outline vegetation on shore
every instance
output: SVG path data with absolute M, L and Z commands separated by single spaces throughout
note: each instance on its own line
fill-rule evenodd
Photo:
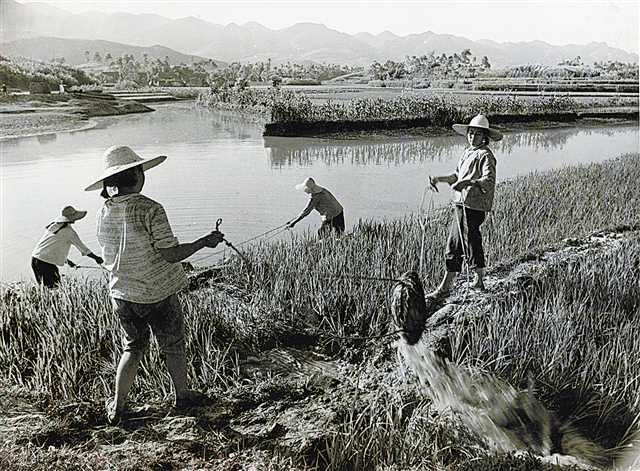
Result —
M 426 289 L 434 287 L 442 272 L 442 253 L 450 217 L 445 209 L 394 220 L 360 222 L 350 236 L 318 243 L 308 235 L 246 249 L 251 268 L 234 259 L 221 271 L 221 283 L 182 295 L 188 330 L 189 377 L 195 386 L 221 398 L 239 390 L 262 390 L 264 379 L 242 379 L 237 362 L 277 346 L 293 346 L 321 352 L 347 364 L 367 365 L 368 372 L 394 364 L 392 352 L 379 341 L 367 342 L 356 338 L 390 334 L 389 284 L 356 279 L 360 276 L 390 278 L 417 267 L 422 238 L 426 241 L 424 267 L 420 274 Z M 538 383 L 539 398 L 549 407 L 567 415 L 592 438 L 607 447 L 618 445 L 640 412 L 638 397 L 640 370 L 640 325 L 637 317 L 640 255 L 640 239 L 636 238 L 599 257 L 554 266 L 534 280 L 529 290 L 496 301 L 492 310 L 458 328 L 452 343 L 454 360 L 473 369 L 492 372 L 517 387 L 524 388 L 529 375 Z M 105 283 L 73 283 L 53 292 L 23 287 L 2 290 L 0 301 L 0 370 L 4 384 L 36 391 L 51 407 L 69 400 L 99 402 L 110 394 L 119 350 L 119 330 L 111 312 Z M 433 412 L 423 394 L 410 386 L 375 382 L 362 369 L 356 382 L 369 383 L 373 395 L 351 398 L 340 416 L 341 425 L 333 440 L 317 446 L 314 456 L 289 456 L 265 443 L 271 469 L 445 469 L 548 470 L 535 459 L 492 457 L 476 438 Z M 578 238 L 603 228 L 638 224 L 640 154 L 632 154 L 605 162 L 519 178 L 499 185 L 495 210 L 484 226 L 487 255 L 493 267 L 530 256 L 564 238 Z M 134 389 L 134 398 L 142 400 L 169 395 L 166 373 L 156 366 L 161 360 L 155 347 L 144 361 Z M 9 442 L 0 446 L 0 463 L 17 466 L 25 454 Z M 228 445 L 212 441 L 210 453 L 219 459 L 232 453 Z M 67 449 L 67 461 L 87 449 L 82 447 Z M 30 449 L 42 458 L 56 450 Z M 202 456 L 202 448 L 194 447 L 190 453 Z M 418 222 L 426 220 L 425 235 Z
M 33 83 L 42 83 L 45 88 L 52 90 L 57 90 L 60 83 L 62 83 L 68 86 L 92 84 L 96 82 L 84 72 L 77 68 L 57 63 L 46 63 L 22 57 L 13 57 L 11 58 L 0 56 L 0 82 L 11 88 L 17 88 L 27 90 L 33 87 Z
M 273 123 L 317 122 L 332 121 L 359 121 L 427 119 L 433 126 L 447 127 L 456 122 L 463 122 L 476 113 L 521 115 L 568 112 L 589 107 L 588 103 L 581 102 L 565 96 L 540 97 L 534 100 L 521 98 L 514 96 L 480 96 L 461 98 L 455 95 L 424 95 L 404 94 L 390 98 L 354 98 L 348 101 L 333 101 L 315 102 L 305 93 L 273 88 L 271 89 L 233 89 L 209 90 L 201 94 L 196 101 L 197 105 L 217 109 L 241 111 L 262 116 L 266 120 Z

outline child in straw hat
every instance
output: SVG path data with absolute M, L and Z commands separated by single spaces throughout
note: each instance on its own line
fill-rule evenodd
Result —
M 499 131 L 490 127 L 488 119 L 483 115 L 479 114 L 472 119 L 468 125 L 454 123 L 453 128 L 458 134 L 466 136 L 468 144 L 459 160 L 455 172 L 447 175 L 429 177 L 430 186 L 436 191 L 438 183 L 448 183 L 454 191 L 454 219 L 450 228 L 445 257 L 447 271 L 438 288 L 428 296 L 436 298 L 445 297 L 450 291 L 453 281 L 462 268 L 463 256 L 466 256 L 468 265 L 475 273 L 475 280 L 472 287 L 484 290 L 485 260 L 480 227 L 485 219 L 487 212 L 491 210 L 494 198 L 496 179 L 496 160 L 488 145 L 491 140 L 497 141 L 503 138 Z
M 76 266 L 72 261 L 67 259 L 71 245 L 75 246 L 82 255 L 92 258 L 99 264 L 103 263 L 102 258 L 94 254 L 81 240 L 76 232 L 71 226 L 76 221 L 81 219 L 86 215 L 86 211 L 79 211 L 71 206 L 65 206 L 58 217 L 46 227 L 45 232 L 36 245 L 32 253 L 31 266 L 37 282 L 48 288 L 55 288 L 60 282 L 60 274 L 58 268 L 66 263 L 72 268 Z
M 317 234 L 322 237 L 334 230 L 337 234 L 342 234 L 345 229 L 344 213 L 342 205 L 340 204 L 330 191 L 316 184 L 313 178 L 308 177 L 300 184 L 295 186 L 295 189 L 308 193 L 310 196 L 308 204 L 298 216 L 292 220 L 286 223 L 288 228 L 292 228 L 301 220 L 310 214 L 314 209 L 320 213 L 322 220 L 321 226 Z
M 111 273 L 109 286 L 113 304 L 124 333 L 124 349 L 116 374 L 115 397 L 107 402 L 107 418 L 110 423 L 118 422 L 124 411 L 127 397 L 136 375 L 138 366 L 149 343 L 150 330 L 154 334 L 161 350 L 174 387 L 176 409 L 200 403 L 209 399 L 202 394 L 187 388 L 187 377 L 183 312 L 176 294 L 187 286 L 187 279 L 180 262 L 205 247 L 214 248 L 223 240 L 224 235 L 217 231 L 203 236 L 191 243 L 180 244 L 173 233 L 162 205 L 140 193 L 145 183 L 145 171 L 163 162 L 166 156 L 144 159 L 127 146 L 115 146 L 108 149 L 104 156 L 106 168 L 102 175 L 84 190 L 88 191 L 101 189 L 105 201 L 98 215 L 97 236 L 102 249 L 106 267 Z

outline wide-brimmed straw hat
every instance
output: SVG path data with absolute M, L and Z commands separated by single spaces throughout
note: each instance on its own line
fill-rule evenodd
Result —
M 87 211 L 83 211 L 77 210 L 71 206 L 67 206 L 62 209 L 61 214 L 54 219 L 54 222 L 59 223 L 66 223 L 64 222 L 70 223 L 75 221 L 81 219 L 87 215 Z
M 100 177 L 91 184 L 85 188 L 85 191 L 90 191 L 97 190 L 102 188 L 102 181 L 107 178 L 121 172 L 136 166 L 141 165 L 144 172 L 145 171 L 158 165 L 168 158 L 164 155 L 145 159 L 141 157 L 128 146 L 113 146 L 106 150 L 103 157 L 105 162 L 105 170 Z
M 295 186 L 296 190 L 304 191 L 307 193 L 318 193 L 324 190 L 323 188 L 315 183 L 314 179 L 312 177 L 308 177 L 301 183 Z
M 483 114 L 478 114 L 470 121 L 468 125 L 462 124 L 455 124 L 451 127 L 459 134 L 466 136 L 469 127 L 484 129 L 489 133 L 489 138 L 495 141 L 501 140 L 503 136 L 501 132 L 495 129 L 490 128 L 489 122 L 487 118 Z

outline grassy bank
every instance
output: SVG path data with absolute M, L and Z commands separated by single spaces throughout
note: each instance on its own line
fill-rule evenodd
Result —
M 307 402 L 323 395 L 318 390 L 327 387 L 325 406 L 334 408 L 336 428 L 329 438 L 314 442 L 299 455 L 272 447 L 272 434 L 234 442 L 233 435 L 213 421 L 206 436 L 185 451 L 189 459 L 231 460 L 256 447 L 267 453 L 266 459 L 247 454 L 243 459 L 267 464 L 273 469 L 312 468 L 323 469 L 423 469 L 547 469 L 536 459 L 492 458 L 479 440 L 429 409 L 422 392 L 396 377 L 393 352 L 383 341 L 368 342 L 351 336 L 375 336 L 390 333 L 390 284 L 351 279 L 347 276 L 396 278 L 402 272 L 417 267 L 422 237 L 419 221 L 427 217 L 425 261 L 421 276 L 426 289 L 434 287 L 443 270 L 442 253 L 449 221 L 448 210 L 441 210 L 391 221 L 362 221 L 347 238 L 320 243 L 305 234 L 292 240 L 255 246 L 245 253 L 252 263 L 251 271 L 236 260 L 223 270 L 224 282 L 181 295 L 187 321 L 189 376 L 194 385 L 218 397 L 229 398 L 240 391 L 254 398 L 246 406 L 255 413 L 279 401 L 291 385 L 276 378 L 245 378 L 239 373 L 238 362 L 272 348 L 287 346 L 323 353 L 358 370 L 347 369 L 342 382 L 352 386 L 318 386 L 310 376 L 294 389 Z M 531 287 L 500 299 L 478 321 L 459 326 L 454 339 L 453 359 L 478 371 L 492 372 L 521 388 L 532 374 L 544 403 L 569 417 L 605 446 L 616 446 L 640 411 L 638 396 L 640 369 L 640 326 L 638 318 L 640 242 L 637 238 L 598 258 L 552 266 L 548 272 L 536 275 Z M 99 402 L 110 393 L 119 351 L 119 334 L 104 284 L 72 282 L 54 293 L 26 287 L 3 291 L 0 301 L 0 369 L 4 385 L 35 391 L 46 407 L 57 409 L 67 401 Z M 490 265 L 498 266 L 529 257 L 567 237 L 577 238 L 602 228 L 638 223 L 640 155 L 634 154 L 602 163 L 523 177 L 499 185 L 495 211 L 483 227 Z M 155 347 L 145 359 L 134 389 L 135 400 L 155 400 L 169 394 L 168 381 Z M 63 441 L 67 456 L 43 446 L 30 449 L 44 463 L 47 456 L 72 463 L 84 456 L 90 463 L 98 463 L 85 438 Z M 13 438 L 0 448 L 0 462 L 16 466 L 25 455 L 13 448 L 25 443 L 51 443 L 28 435 L 21 443 Z M 56 434 L 81 431 L 68 416 Z M 218 463 L 209 469 L 229 469 Z

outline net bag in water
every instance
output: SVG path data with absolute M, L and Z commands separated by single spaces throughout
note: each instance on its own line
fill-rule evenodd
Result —
M 401 330 L 403 339 L 410 345 L 416 344 L 422 335 L 427 317 L 427 308 L 425 300 L 424 290 L 419 277 L 417 273 L 413 271 L 408 271 L 401 276 L 393 289 L 391 307 L 393 321 L 397 330 Z

